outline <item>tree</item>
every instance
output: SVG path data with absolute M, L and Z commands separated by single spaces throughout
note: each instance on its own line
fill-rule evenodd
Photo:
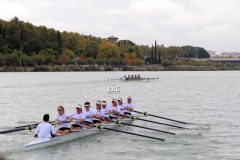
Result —
M 14 53 L 10 54 L 7 54 L 5 57 L 6 61 L 12 65 L 15 66 L 15 65 L 18 61 L 18 57 L 17 53 L 12 52 Z
M 92 57 L 88 57 L 90 58 L 87 58 L 86 62 L 87 60 L 87 64 L 92 65 L 96 64 L 95 63 L 95 61 Z
M 47 55 L 44 61 L 44 64 L 53 64 L 55 61 L 55 56 L 53 55 Z
M 3 33 L 2 34 L 4 39 L 6 40 L 6 31 L 4 26 L 3 31 Z
M 158 57 L 158 62 L 160 65 L 162 61 L 161 60 L 161 50 L 159 50 Z
M 64 53 L 60 55 L 59 60 L 61 63 L 67 64 L 68 63 L 70 59 L 68 55 Z
M 57 32 L 57 39 L 59 47 L 60 49 L 62 47 L 61 38 L 61 36 L 59 30 Z
M 157 50 L 156 45 L 157 43 L 155 39 L 155 54 L 154 54 L 155 56 L 154 61 L 156 65 L 157 62 Z
M 117 45 L 113 43 L 106 41 L 102 41 L 100 44 L 99 49 L 99 53 L 97 54 L 97 58 L 101 59 L 116 58 L 120 57 L 120 51 Z
M 21 27 L 20 38 L 22 42 L 24 39 L 23 27 L 22 29 Z
M 2 24 L 0 24 L 0 35 L 2 35 Z

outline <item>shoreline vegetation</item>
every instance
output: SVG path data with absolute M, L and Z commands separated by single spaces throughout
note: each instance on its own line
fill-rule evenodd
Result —
M 146 45 L 138 45 L 130 40 L 118 40 L 118 37 L 111 36 L 107 38 L 97 37 L 90 35 L 86 35 L 74 32 L 69 32 L 65 31 L 61 32 L 52 28 L 48 28 L 45 26 L 35 26 L 28 22 L 24 22 L 15 16 L 9 21 L 7 21 L 0 19 L 0 72 L 60 72 L 83 71 L 207 71 L 230 70 L 240 70 L 240 66 L 232 63 L 226 63 L 212 62 L 211 60 L 197 61 L 190 60 L 193 58 L 209 58 L 210 55 L 204 48 L 200 47 L 185 45 L 187 46 L 173 46 L 165 47 L 164 45 L 157 44 L 156 39 L 154 45 L 150 46 Z
M 44 65 L 40 65 L 33 67 L 18 67 L 8 66 L 0 67 L 0 72 L 77 72 L 98 71 L 225 71 L 236 70 L 240 70 L 240 66 L 230 66 L 226 65 L 214 66 L 213 65 L 207 66 L 201 66 L 189 65 L 185 64 L 187 65 L 177 65 L 163 66 L 159 65 L 141 66 L 131 66 L 127 65 L 121 68 L 100 65 L 98 66 L 85 65 L 81 66 L 71 65 L 54 65 L 48 66 Z

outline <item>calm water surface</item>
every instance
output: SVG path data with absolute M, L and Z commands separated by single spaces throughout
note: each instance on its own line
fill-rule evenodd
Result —
M 49 159 L 53 160 L 66 159 L 70 160 L 77 159 L 153 159 L 239 159 L 240 155 L 240 126 L 239 122 L 240 104 L 239 100 L 240 96 L 240 73 L 234 71 L 224 72 L 57 72 L 53 73 L 49 72 L 45 73 L 0 73 L 0 130 L 12 129 L 13 127 L 33 123 L 41 122 L 43 114 L 49 113 L 52 121 L 57 111 L 56 109 L 58 105 L 64 106 L 67 113 L 75 112 L 75 107 L 78 103 L 82 104 L 86 101 L 90 101 L 93 109 L 96 100 L 106 100 L 109 104 L 112 98 L 117 98 L 122 97 L 125 101 L 128 95 L 133 96 L 133 101 L 135 105 L 135 109 L 141 111 L 148 111 L 149 113 L 190 123 L 186 125 L 152 117 L 146 119 L 190 128 L 185 130 L 141 121 L 135 121 L 134 124 L 155 128 L 175 133 L 178 135 L 170 135 L 158 132 L 125 126 L 120 127 L 121 130 L 152 136 L 165 139 L 165 142 L 158 141 L 126 134 L 107 131 L 99 134 L 86 137 L 54 146 L 28 152 L 22 152 L 22 146 L 27 143 L 33 140 L 33 132 L 25 131 L 4 134 L 0 134 L 0 153 L 4 154 L 8 159 L 22 159 L 26 160 L 35 159 Z M 119 82 L 108 81 L 108 78 L 117 78 L 127 74 L 141 74 L 142 77 L 159 77 L 159 81 Z M 120 86 L 120 94 L 107 94 L 107 86 Z

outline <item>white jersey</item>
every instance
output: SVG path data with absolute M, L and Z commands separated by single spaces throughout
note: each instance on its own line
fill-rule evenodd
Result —
M 71 116 L 73 120 L 78 121 L 79 120 L 86 119 L 86 115 L 83 113 L 78 114 L 78 113 L 75 112 L 75 113 L 70 114 L 70 116 Z M 77 123 L 72 123 L 75 124 Z
M 104 112 L 101 110 L 93 109 L 95 110 L 91 110 L 93 111 L 93 115 L 96 114 L 99 116 L 104 116 Z M 95 118 L 92 119 L 95 120 L 99 120 L 101 119 Z
M 120 112 L 121 111 L 119 107 L 120 106 L 109 106 L 110 113 L 113 109 L 114 110 L 118 112 Z M 111 114 L 108 116 L 114 117 L 118 117 L 118 115 Z
M 109 118 L 109 114 L 110 110 L 108 106 L 105 107 L 107 108 L 102 108 L 101 110 L 105 117 L 105 118 Z
M 123 105 L 124 109 L 126 107 L 131 107 L 129 108 L 134 109 L 134 107 L 133 103 L 129 103 L 125 102 Z M 125 110 L 124 111 L 123 109 L 124 113 L 131 113 L 131 111 Z
M 39 135 L 38 136 L 38 138 L 51 138 L 52 136 L 52 135 L 56 134 L 56 132 L 53 126 L 48 122 L 44 122 L 39 124 L 38 123 L 37 129 L 36 127 L 35 134 Z
M 68 121 L 68 115 L 64 113 L 61 117 L 59 114 L 55 116 L 55 120 L 57 120 L 61 122 L 65 122 Z M 63 124 L 59 124 L 58 127 L 59 128 L 60 128 L 64 127 L 69 128 L 69 123 L 61 123 Z
M 123 105 L 118 105 L 118 106 L 120 109 L 120 114 L 123 115 L 124 115 L 124 110 L 125 112 L 124 107 L 124 105 L 122 104 Z
M 93 117 L 92 119 L 93 113 L 93 111 L 91 110 L 87 111 L 82 112 L 84 113 L 86 117 L 85 121 L 88 122 L 93 123 Z

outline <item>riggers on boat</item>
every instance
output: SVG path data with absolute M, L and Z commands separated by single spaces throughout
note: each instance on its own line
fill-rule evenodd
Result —
M 133 78 L 135 79 L 122 78 L 123 77 L 116 79 L 109 79 L 107 80 L 114 81 L 122 81 L 126 82 L 139 81 L 155 81 L 159 79 L 158 77 L 156 78 L 135 78 L 137 79 Z
M 50 138 L 35 138 L 37 139 L 29 143 L 24 145 L 23 147 L 23 151 L 28 151 L 33 150 L 50 146 L 65 142 L 80 138 L 86 136 L 100 132 L 101 130 L 95 127 L 93 127 L 89 129 L 83 129 L 79 131 L 72 132 L 69 134 L 59 136 Z M 108 124 L 102 124 L 102 126 L 104 126 L 108 128 L 113 128 L 118 126 L 118 124 L 112 122 Z M 128 118 L 120 120 L 125 123 L 132 123 L 132 119 Z

